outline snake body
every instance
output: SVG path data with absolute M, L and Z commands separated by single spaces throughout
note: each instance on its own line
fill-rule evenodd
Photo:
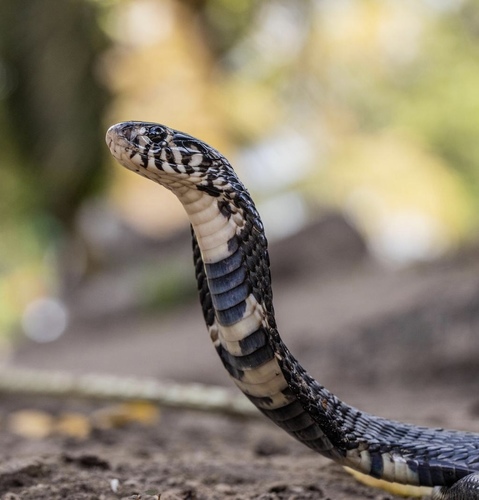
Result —
M 164 186 L 176 195 L 188 214 L 192 230 L 194 263 L 200 299 L 205 322 L 214 345 L 224 366 L 238 387 L 265 416 L 305 445 L 340 464 L 385 481 L 414 485 L 435 487 L 433 497 L 454 500 L 479 499 L 479 434 L 423 427 L 401 423 L 365 413 L 343 402 L 310 376 L 285 346 L 278 332 L 274 314 L 267 242 L 260 217 L 249 194 L 224 156 L 200 140 L 162 125 L 142 122 L 124 122 L 108 129 L 106 140 L 112 154 L 125 167 Z

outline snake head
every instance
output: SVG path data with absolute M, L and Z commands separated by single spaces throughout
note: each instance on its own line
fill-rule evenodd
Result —
M 211 182 L 215 177 L 219 178 L 226 162 L 219 152 L 193 137 L 160 124 L 144 122 L 129 121 L 115 125 L 109 128 L 106 135 L 106 141 L 112 154 L 123 166 L 144 176 L 159 182 L 168 188 L 174 190 L 176 184 L 186 185 L 188 182 L 198 184 L 207 178 Z

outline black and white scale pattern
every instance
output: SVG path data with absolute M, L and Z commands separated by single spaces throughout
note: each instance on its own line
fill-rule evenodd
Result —
M 365 474 L 388 481 L 413 485 L 434 487 L 434 497 L 452 500 L 479 499 L 479 434 L 414 426 L 369 415 L 345 404 L 306 373 L 281 340 L 275 321 L 266 237 L 259 215 L 249 194 L 226 159 L 217 151 L 195 138 L 161 125 L 141 122 L 126 122 L 109 128 L 106 140 L 113 155 L 123 166 L 170 189 L 185 207 L 192 226 L 194 264 L 203 315 L 212 340 L 222 362 L 235 383 L 262 413 L 301 442 L 325 456 Z

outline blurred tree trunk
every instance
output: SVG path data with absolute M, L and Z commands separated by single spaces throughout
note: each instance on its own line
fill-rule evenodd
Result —
M 30 184 L 29 209 L 36 216 L 40 210 L 50 216 L 65 229 L 70 228 L 75 213 L 83 199 L 102 186 L 104 171 L 103 116 L 111 95 L 98 79 L 98 59 L 109 43 L 99 26 L 97 4 L 84 0 L 2 0 L 0 6 L 0 78 L 4 80 L 4 119 L 9 128 L 10 147 L 14 153 L 14 168 L 21 169 L 22 179 Z

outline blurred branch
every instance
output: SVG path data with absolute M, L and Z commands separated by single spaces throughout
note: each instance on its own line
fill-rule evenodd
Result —
M 205 385 L 196 383 L 192 384 L 180 384 L 172 382 L 161 382 L 152 378 L 137 378 L 95 374 L 78 376 L 63 372 L 54 372 L 6 368 L 0 371 L 0 393 L 17 395 L 22 394 L 35 396 L 65 398 L 77 397 L 85 399 L 110 400 L 120 401 L 131 400 L 145 400 L 164 407 L 193 410 L 251 418 L 258 417 L 259 413 L 249 401 L 243 397 L 232 396 L 229 390 L 219 387 Z

